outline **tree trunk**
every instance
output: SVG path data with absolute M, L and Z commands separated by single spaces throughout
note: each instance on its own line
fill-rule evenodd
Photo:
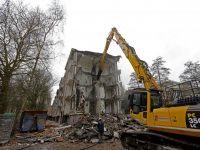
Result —
M 10 77 L 8 76 L 4 76 L 4 78 L 2 78 L 2 87 L 0 95 L 0 114 L 2 114 L 6 112 L 8 104 L 8 97 L 9 87 Z
M 24 110 L 24 107 L 26 103 L 28 95 L 29 95 L 29 92 L 31 88 L 31 85 L 33 78 L 36 68 L 39 58 L 41 50 L 40 48 L 40 52 L 39 50 L 38 54 L 36 58 L 36 61 L 33 68 L 29 82 L 28 86 L 23 99 L 22 100 L 22 104 L 19 110 L 19 112 L 16 118 L 15 123 L 14 125 L 12 134 L 14 134 L 17 130 L 18 126 L 19 128 L 20 119 L 21 115 Z
M 17 115 L 16 120 L 14 125 L 13 132 L 14 134 L 16 132 L 18 127 L 19 127 L 20 119 L 21 115 L 24 110 L 24 106 L 25 106 L 28 95 L 29 94 L 25 94 L 24 99 L 23 97 L 21 108 L 20 106 L 19 113 Z

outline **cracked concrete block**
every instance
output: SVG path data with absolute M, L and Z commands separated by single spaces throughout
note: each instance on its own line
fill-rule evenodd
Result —
M 117 138 L 119 138 L 119 133 L 118 132 L 114 132 L 114 135 L 113 136 Z

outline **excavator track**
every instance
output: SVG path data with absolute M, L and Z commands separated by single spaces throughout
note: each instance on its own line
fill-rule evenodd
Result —
M 200 142 L 199 138 L 197 138 L 193 139 L 193 137 L 183 136 L 177 137 L 177 135 L 169 134 L 166 135 L 165 133 L 161 134 L 162 133 L 157 133 L 150 131 L 132 131 L 128 132 L 123 132 L 120 137 L 123 147 L 130 150 L 154 150 L 180 150 L 184 149 L 189 150 L 195 150 L 200 149 Z

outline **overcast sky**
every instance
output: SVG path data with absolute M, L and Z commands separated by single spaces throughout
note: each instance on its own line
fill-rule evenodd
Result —
M 107 36 L 111 30 L 112 27 L 116 27 L 121 35 L 125 38 L 129 45 L 134 47 L 138 56 L 143 60 L 147 62 L 150 67 L 152 63 L 152 60 L 161 55 L 166 62 L 165 66 L 171 69 L 171 73 L 168 77 L 172 80 L 179 81 L 178 77 L 184 69 L 184 63 L 190 60 L 194 61 L 199 61 L 200 53 L 200 1 L 196 0 L 188 1 L 190 0 L 169 0 L 163 1 L 159 0 L 155 1 L 151 0 L 142 1 L 134 0 L 101 0 L 97 1 L 91 0 L 60 0 L 61 4 L 63 4 L 66 10 L 66 24 L 63 39 L 65 45 L 62 49 L 66 56 L 59 59 L 54 67 L 55 71 L 60 78 L 64 75 L 64 68 L 68 58 L 71 48 L 74 48 L 78 50 L 85 50 L 95 52 L 103 52 Z M 114 42 L 112 42 L 108 51 L 109 54 L 114 55 L 121 55 L 122 57 L 118 64 L 119 69 L 121 69 L 121 75 L 122 83 L 128 88 L 127 84 L 130 80 L 129 75 L 134 71 L 118 45 Z M 46 8 L 50 2 L 49 0 L 24 0 L 34 5 L 40 5 L 41 8 Z

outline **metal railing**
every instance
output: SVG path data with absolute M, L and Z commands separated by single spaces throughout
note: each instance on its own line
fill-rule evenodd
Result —
M 191 81 L 187 81 L 179 84 L 172 85 L 168 87 L 165 88 L 165 91 L 163 95 L 163 98 L 166 103 L 170 104 L 185 103 L 196 102 L 200 103 L 200 81 L 192 80 Z

